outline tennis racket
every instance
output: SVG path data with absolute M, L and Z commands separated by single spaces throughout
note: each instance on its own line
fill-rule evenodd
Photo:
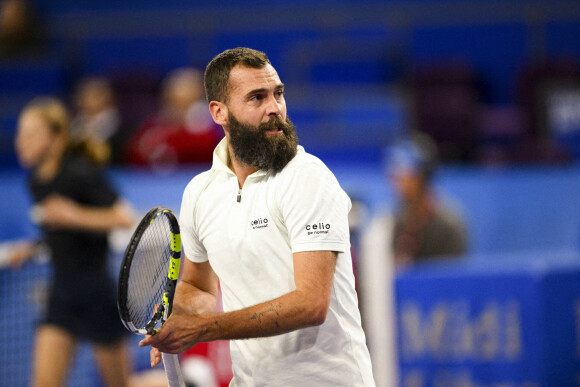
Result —
M 155 207 L 146 214 L 137 227 L 125 252 L 119 276 L 118 293 L 118 308 L 122 322 L 129 331 L 141 335 L 155 335 L 171 313 L 174 294 L 179 273 L 181 254 L 181 241 L 178 221 L 172 211 L 163 207 Z M 170 387 L 185 386 L 181 372 L 177 355 L 162 353 L 162 358 L 168 382 Z

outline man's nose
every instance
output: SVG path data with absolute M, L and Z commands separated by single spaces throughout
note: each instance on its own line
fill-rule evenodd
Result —
M 278 116 L 281 114 L 282 110 L 282 102 L 279 101 L 273 96 L 269 98 L 267 106 L 267 112 L 266 112 L 268 116 Z

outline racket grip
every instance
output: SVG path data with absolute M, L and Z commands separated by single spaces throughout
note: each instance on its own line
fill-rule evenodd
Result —
M 168 354 L 163 352 L 161 353 L 165 371 L 168 381 L 168 387 L 185 387 L 185 385 L 181 371 L 179 363 L 178 355 L 174 354 Z

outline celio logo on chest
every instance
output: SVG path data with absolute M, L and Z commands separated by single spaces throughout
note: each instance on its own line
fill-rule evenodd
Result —
M 307 231 L 307 235 L 318 234 L 328 234 L 330 227 L 331 229 L 331 225 L 326 223 L 320 222 L 321 223 L 310 224 L 305 227 Z
M 252 220 L 250 223 L 253 229 L 268 227 L 268 219 L 266 218 L 259 218 L 255 220 Z

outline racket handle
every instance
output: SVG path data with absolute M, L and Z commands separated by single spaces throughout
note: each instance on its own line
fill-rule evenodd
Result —
M 168 354 L 163 352 L 161 353 L 166 375 L 168 380 L 168 387 L 185 387 L 185 385 L 181 371 L 179 363 L 178 355 L 174 354 Z

